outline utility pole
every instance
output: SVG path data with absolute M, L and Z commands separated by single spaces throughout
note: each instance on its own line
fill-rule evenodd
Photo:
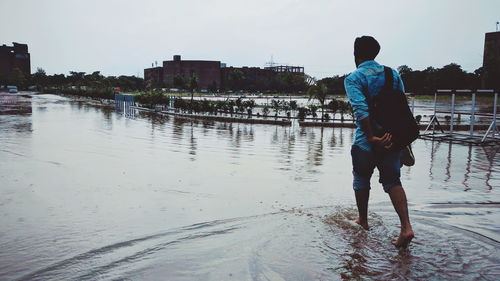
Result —
M 498 33 L 498 27 L 500 23 L 498 20 L 496 23 L 496 30 Z

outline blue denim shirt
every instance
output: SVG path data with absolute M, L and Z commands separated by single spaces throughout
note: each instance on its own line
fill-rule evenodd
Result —
M 370 151 L 372 147 L 361 127 L 360 121 L 368 117 L 369 113 L 368 104 L 366 96 L 368 96 L 372 98 L 378 94 L 385 82 L 384 67 L 373 60 L 369 60 L 360 64 L 357 69 L 346 77 L 344 81 L 345 89 L 351 105 L 353 109 L 357 128 L 355 136 L 354 145 L 357 145 L 365 150 Z M 404 92 L 404 85 L 398 73 L 393 69 L 393 74 L 394 80 L 393 88 L 398 89 Z

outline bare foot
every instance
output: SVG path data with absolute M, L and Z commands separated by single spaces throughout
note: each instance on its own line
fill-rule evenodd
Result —
M 359 224 L 361 226 L 366 230 L 369 230 L 369 227 L 367 221 L 361 222 L 361 221 L 359 218 L 355 220 L 355 223 Z
M 400 235 L 397 240 L 392 242 L 392 244 L 396 247 L 407 248 L 409 244 L 414 237 L 414 234 L 412 230 L 408 230 L 410 231 L 405 231 L 400 233 Z

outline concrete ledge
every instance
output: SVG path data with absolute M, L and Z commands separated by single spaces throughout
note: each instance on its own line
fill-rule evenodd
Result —
M 348 128 L 356 128 L 356 124 L 347 122 L 345 123 L 323 122 L 303 121 L 299 121 L 299 125 L 301 126 L 308 127 L 329 127 L 333 128 L 337 127 Z
M 299 121 L 300 126 L 309 127 L 329 127 L 333 128 L 337 127 L 350 128 L 356 128 L 356 125 L 353 123 L 348 123 L 350 122 L 344 123 L 322 122 Z M 471 126 L 462 124 L 460 125 L 454 125 L 454 131 L 469 131 Z M 489 124 L 476 124 L 474 127 L 474 131 L 484 131 L 489 128 Z M 449 124 L 445 124 L 440 126 L 445 132 L 449 131 Z M 420 124 L 419 129 L 423 131 L 427 128 L 428 124 Z M 440 131 L 437 125 L 434 131 Z
M 203 120 L 223 122 L 250 123 L 248 124 L 265 124 L 285 126 L 291 126 L 291 120 L 275 120 L 255 118 L 250 118 L 230 117 L 226 116 L 206 115 L 191 114 L 183 113 L 179 113 L 167 111 L 154 111 L 156 110 L 140 107 L 135 107 L 135 106 L 131 107 L 138 110 L 143 111 L 178 117 L 179 118 L 190 119 Z
M 285 118 L 277 119 L 247 118 L 211 115 L 204 115 L 181 113 L 166 111 L 156 111 L 152 109 L 142 107 L 132 106 L 131 108 L 137 109 L 137 110 L 179 117 L 179 118 L 227 122 L 232 122 L 256 124 L 265 124 L 286 126 L 290 126 L 292 121 Z M 298 121 L 300 126 L 307 127 L 350 128 L 356 128 L 356 125 L 348 120 L 347 122 L 331 122 L 309 121 Z M 454 131 L 470 131 L 470 125 L 461 124 L 459 125 L 454 125 Z M 483 131 L 488 130 L 489 124 L 476 124 L 474 127 L 474 131 Z M 449 124 L 442 124 L 441 126 L 444 131 L 449 131 Z M 428 124 L 423 123 L 419 125 L 420 130 L 424 130 L 427 128 Z M 437 125 L 435 131 L 439 131 Z

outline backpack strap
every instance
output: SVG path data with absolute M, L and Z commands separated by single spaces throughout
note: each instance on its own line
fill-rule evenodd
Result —
M 390 67 L 384 66 L 384 71 L 385 81 L 383 86 L 378 94 L 382 93 L 388 90 L 392 90 L 393 86 L 393 81 L 394 81 L 392 69 Z M 363 89 L 363 93 L 367 101 L 368 106 L 370 115 L 373 115 L 373 111 L 374 103 L 373 99 L 369 96 L 367 92 L 366 93 L 364 92 L 368 90 L 367 89 Z
M 383 89 L 387 90 L 391 90 L 393 87 L 393 82 L 394 82 L 392 69 L 390 67 L 384 66 L 385 79 L 385 83 L 384 84 Z

